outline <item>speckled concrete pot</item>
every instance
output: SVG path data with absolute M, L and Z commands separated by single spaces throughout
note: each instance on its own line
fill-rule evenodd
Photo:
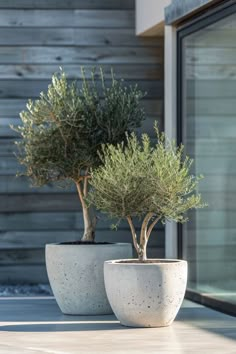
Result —
M 107 295 L 112 308 L 116 316 L 122 325 L 133 327 L 157 327 L 168 326 L 172 323 L 176 316 L 182 303 L 186 289 L 187 277 L 187 262 L 180 260 L 157 260 L 148 260 L 153 263 L 135 263 L 135 260 L 124 260 L 131 262 L 127 263 L 118 260 L 105 262 L 104 267 L 104 276 Z
M 78 245 L 66 244 L 50 244 L 46 245 L 46 264 L 48 276 L 53 293 L 60 308 L 64 314 L 77 315 L 88 315 L 111 314 L 112 311 L 107 298 L 104 284 L 103 267 L 104 261 L 111 259 L 132 257 L 132 248 L 131 244 L 121 243 L 115 244 Z

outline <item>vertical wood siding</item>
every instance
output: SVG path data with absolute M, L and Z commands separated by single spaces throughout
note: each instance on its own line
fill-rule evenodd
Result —
M 15 133 L 9 128 L 9 124 L 20 124 L 19 113 L 24 107 L 27 99 L 37 97 L 41 90 L 46 90 L 52 74 L 62 65 L 70 78 L 81 79 L 80 64 L 89 70 L 96 65 L 102 65 L 109 80 L 111 65 L 119 78 L 123 78 L 128 84 L 137 82 L 142 89 L 148 92 L 143 104 L 149 117 L 141 130 L 153 134 L 152 128 L 155 118 L 162 124 L 163 108 L 163 38 L 139 38 L 135 37 L 134 12 L 134 0 L 41 0 L 37 2 L 32 0 L 1 0 L 0 6 L 0 165 L 0 281 L 13 283 L 22 282 L 48 282 L 44 264 L 44 245 L 51 242 L 78 239 L 82 232 L 82 219 L 80 207 L 74 188 L 65 191 L 56 189 L 52 184 L 41 189 L 32 189 L 25 178 L 15 178 L 15 174 L 20 168 L 13 154 L 15 148 L 13 144 Z M 98 240 L 131 242 L 131 238 L 126 223 L 122 224 L 118 232 L 109 231 L 109 223 L 102 217 L 99 223 L 97 235 Z M 157 229 L 151 241 L 149 253 L 150 256 L 162 255 L 164 237 L 162 228 Z

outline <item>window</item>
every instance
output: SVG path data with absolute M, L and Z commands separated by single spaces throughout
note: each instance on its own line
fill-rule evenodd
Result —
M 210 15 L 195 21 L 178 32 L 178 90 L 179 138 L 185 145 L 187 154 L 194 158 L 193 174 L 202 173 L 205 177 L 199 186 L 199 192 L 203 194 L 203 199 L 209 204 L 208 208 L 190 213 L 190 221 L 182 227 L 181 233 L 182 237 L 181 245 L 183 258 L 189 261 L 189 279 L 188 288 L 196 293 L 205 294 L 209 298 L 216 300 L 216 303 L 229 305 L 232 313 L 236 308 L 236 5 L 216 10 Z

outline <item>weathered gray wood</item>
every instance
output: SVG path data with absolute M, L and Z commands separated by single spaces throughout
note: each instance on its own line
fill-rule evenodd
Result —
M 143 122 L 142 126 L 135 131 L 139 136 L 143 134 L 144 133 L 148 134 L 151 139 L 155 142 L 156 140 L 156 134 L 154 129 L 154 125 L 156 121 L 160 130 L 163 130 L 163 126 L 162 115 L 159 116 L 153 116 L 149 117 Z
M 77 229 L 81 231 L 83 228 L 83 218 L 81 212 L 70 212 L 65 211 L 61 212 L 38 212 L 16 213 L 0 213 L 0 230 L 7 230 L 18 231 L 35 230 L 73 230 Z M 102 230 L 109 230 L 114 222 L 114 220 L 108 219 L 103 215 L 99 213 L 97 213 L 98 220 L 97 225 L 97 229 Z M 120 223 L 119 228 L 120 230 L 129 228 L 125 220 Z M 137 220 L 134 220 L 135 227 L 139 227 L 141 223 Z
M 54 193 L 58 194 L 71 193 L 76 192 L 76 188 L 74 185 L 68 186 L 65 188 L 59 187 L 55 185 L 51 184 L 39 188 L 36 187 L 32 188 L 31 183 L 28 178 L 24 177 L 17 177 L 13 175 L 0 175 L 0 193 L 5 193 L 10 196 L 12 194 L 26 195 L 29 194 L 45 194 L 50 193 L 50 194 Z
M 14 118 L 19 116 L 19 112 L 25 109 L 26 109 L 26 104 L 28 100 L 28 98 L 20 99 L 14 99 L 9 98 L 5 99 L 0 99 L 0 108 L 1 112 L 0 125 L 1 123 L 1 118 L 6 117 Z
M 0 0 L 0 8 L 17 9 L 36 9 L 34 8 L 43 9 L 75 9 L 134 9 L 134 0 L 92 0 L 41 0 L 36 2 L 35 0 L 10 0 L 12 1 L 6 0 Z
M 7 99 L 0 99 L 0 113 L 1 111 L 0 120 L 0 125 L 2 125 L 1 123 L 1 119 L 7 117 L 11 118 L 18 117 L 19 117 L 19 112 L 26 109 L 26 107 L 27 99 L 9 99 L 5 98 Z M 141 102 L 141 104 L 144 108 L 147 115 L 153 116 L 157 115 L 158 116 L 163 114 L 164 107 L 163 105 L 163 101 L 162 96 L 161 98 L 149 99 L 144 98 Z
M 120 28 L 118 31 L 117 28 L 98 28 L 95 30 L 91 28 L 27 28 L 25 27 L 16 29 L 11 27 L 5 27 L 1 29 L 0 45 L 14 45 L 18 47 L 23 45 L 24 46 L 32 45 L 34 46 L 55 45 L 74 46 L 72 45 L 87 46 L 109 46 L 148 47 L 146 46 L 155 47 L 163 47 L 163 37 L 158 37 L 155 39 L 147 37 L 135 37 L 133 28 Z
M 29 264 L 23 265 L 18 265 L 17 263 L 15 264 L 5 266 L 1 266 L 0 278 L 0 282 L 3 284 L 28 284 L 49 283 L 48 279 L 45 265 L 44 264 L 38 265 L 31 264 L 29 267 Z
M 15 80 L 1 80 L 0 98 L 8 98 L 10 97 L 15 98 L 34 97 L 38 97 L 41 91 L 46 91 L 50 80 L 21 80 L 23 81 Z M 163 81 L 151 81 L 139 80 L 141 81 L 136 80 L 139 87 L 143 92 L 147 92 L 147 98 L 162 97 L 163 95 Z M 134 82 L 126 80 L 126 84 L 131 86 Z M 101 86 L 100 81 L 97 86 L 99 87 Z M 78 86 L 81 82 L 78 79 Z M 20 89 L 24 86 L 24 90 Z M 108 85 L 109 83 L 107 79 Z
M 0 194 L 0 212 L 31 212 L 38 211 L 36 212 L 44 211 L 42 212 L 52 211 L 56 212 L 57 211 L 81 211 L 81 207 L 79 199 L 77 193 L 67 193 L 56 195 L 58 194 L 48 194 L 45 193 L 41 195 L 37 194 L 19 195 L 8 195 Z
M 23 167 L 18 163 L 15 157 L 11 156 L 9 157 L 1 157 L 0 162 L 0 175 L 14 175 L 18 172 L 22 172 L 23 171 Z
M 86 64 L 90 64 L 94 65 L 99 64 L 147 64 L 145 65 L 154 64 L 163 64 L 163 48 L 144 47 L 146 48 L 134 47 L 130 48 L 124 47 L 101 47 L 87 46 L 67 47 L 63 46 L 49 47 L 35 47 L 31 46 L 27 47 L 2 46 L 0 49 L 0 64 L 56 64 L 59 66 L 65 64 L 77 65 Z
M 74 241 L 80 239 L 82 234 L 81 230 L 68 230 L 60 231 L 62 230 L 54 231 L 48 230 L 43 232 L 41 231 L 20 231 L 4 231 L 0 233 L 1 239 L 1 250 L 28 249 L 37 249 L 44 248 L 45 244 L 50 243 L 58 243 L 63 242 Z M 124 228 L 122 229 L 118 229 L 118 231 L 108 230 L 110 229 L 100 230 L 96 230 L 96 240 L 99 242 L 123 242 L 132 243 L 132 237 L 130 232 L 128 228 Z M 153 232 L 150 238 L 148 246 L 153 247 L 163 247 L 164 243 L 164 232 L 163 228 L 159 225 Z
M 134 28 L 134 10 L 99 10 L 101 9 L 93 10 L 77 10 L 79 9 L 71 10 L 53 10 L 49 9 L 45 10 L 24 10 L 20 9 L 14 10 L 2 9 L 0 12 L 0 24 L 4 27 L 69 27 L 110 28 Z
M 106 64 L 102 65 L 103 71 L 106 78 L 111 78 L 111 68 L 112 68 L 116 78 L 121 79 L 130 80 L 128 79 L 137 80 L 158 80 L 163 79 L 163 67 L 159 64 L 146 66 L 142 64 L 131 64 L 121 65 L 117 64 L 113 65 Z M 36 80 L 43 79 L 51 80 L 52 74 L 59 71 L 59 65 L 47 65 L 43 64 L 39 65 L 26 65 L 0 65 L 0 75 L 1 79 L 16 79 L 20 80 L 25 79 L 32 79 Z M 70 65 L 66 64 L 62 66 L 64 71 L 65 71 L 68 78 L 79 79 L 82 77 L 81 70 L 79 65 Z M 94 67 L 93 65 L 83 65 L 85 73 L 88 78 L 90 72 Z
M 13 156 L 13 155 L 17 150 L 17 148 L 14 141 L 18 139 L 6 139 L 0 138 L 0 158 L 3 156 Z M 0 131 L 4 129 L 5 131 L 6 129 L 6 127 L 3 127 L 1 119 L 0 120 Z M 9 125 L 7 128 L 9 129 Z
M 165 251 L 164 247 L 148 247 L 147 252 L 147 257 L 149 258 L 156 259 L 165 258 Z M 135 255 L 134 257 L 136 257 Z
M 17 126 L 21 124 L 21 122 L 20 118 L 1 118 L 0 116 L 0 137 L 17 137 L 15 138 L 19 137 L 19 135 L 15 130 L 11 129 L 10 125 L 14 125 Z M 16 150 L 16 146 L 12 146 L 12 151 L 14 151 Z M 3 152 L 5 156 L 5 150 L 3 146 Z M 2 146 L 2 144 L 1 143 L 0 146 L 0 150 Z M 1 156 L 1 151 L 0 154 Z M 9 147 L 8 148 L 9 150 Z M 12 156 L 12 153 L 11 154 Z
M 45 255 L 44 248 L 36 249 L 37 248 L 31 249 L 30 248 L 24 249 L 5 249 L 1 248 L 0 251 L 0 266 L 7 265 L 15 265 L 13 264 L 22 265 L 26 265 L 28 264 L 29 266 L 34 265 L 41 265 L 45 263 Z
M 18 266 L 23 265 L 27 265 L 30 267 L 33 265 L 43 265 L 45 262 L 45 252 L 44 248 L 36 249 L 32 249 L 29 248 L 25 249 L 1 249 L 0 252 L 0 266 L 7 266 L 14 265 L 14 264 Z M 163 255 L 163 246 L 157 247 L 152 246 L 154 247 L 149 247 L 149 256 L 155 252 L 157 255 L 158 253 L 160 257 Z M 130 239 L 128 236 L 126 242 L 129 243 Z M 214 260 L 216 260 L 215 257 L 210 257 Z M 231 255 L 231 257 L 229 260 L 233 260 Z M 232 254 L 232 248 L 231 250 L 231 254 Z
M 6 213 L 0 213 L 0 229 L 3 230 L 58 230 L 83 229 L 83 221 L 82 214 L 78 212 L 61 212 L 55 213 L 13 213 L 12 214 Z M 100 223 L 101 227 L 109 227 L 109 223 L 104 221 L 105 222 Z

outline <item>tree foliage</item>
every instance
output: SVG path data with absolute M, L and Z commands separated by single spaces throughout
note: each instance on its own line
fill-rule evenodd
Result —
M 17 142 L 19 149 L 18 157 L 19 161 L 25 168 L 24 174 L 30 178 L 33 185 L 41 186 L 50 182 L 58 182 L 72 180 L 76 184 L 83 211 L 84 225 L 84 234 L 81 240 L 92 242 L 95 236 L 96 217 L 91 209 L 87 207 L 85 201 L 88 191 L 88 180 L 90 176 L 90 169 L 99 165 L 101 161 L 98 156 L 98 152 L 104 143 L 116 144 L 124 140 L 126 135 L 131 133 L 134 129 L 140 126 L 144 118 L 144 112 L 140 105 L 140 101 L 144 95 L 136 86 L 127 87 L 122 80 L 116 80 L 113 75 L 110 83 L 105 80 L 102 69 L 98 75 L 98 80 L 95 80 L 95 70 L 91 71 L 91 75 L 88 80 L 82 67 L 82 84 L 80 88 L 77 81 L 70 82 L 63 71 L 59 74 L 53 74 L 52 82 L 48 87 L 48 91 L 41 93 L 39 99 L 33 101 L 29 99 L 26 110 L 20 113 L 22 125 L 14 129 L 19 133 L 22 139 Z
M 19 148 L 18 160 L 25 166 L 25 173 L 32 181 L 34 185 L 43 185 L 49 182 L 70 179 L 77 181 L 93 167 L 100 163 L 97 152 L 104 143 L 116 144 L 124 139 L 127 132 L 129 133 L 139 126 L 144 118 L 144 110 L 139 106 L 143 94 L 136 86 L 126 87 L 122 80 L 118 81 L 113 76 L 110 85 L 105 80 L 101 69 L 99 79 L 95 81 L 95 71 L 91 71 L 91 76 L 88 80 L 83 69 L 81 69 L 83 75 L 82 85 L 80 89 L 77 82 L 70 83 L 63 72 L 54 75 L 46 93 L 42 92 L 36 101 L 29 100 L 26 111 L 21 112 L 20 116 L 23 124 L 16 129 L 22 137 L 18 144 Z
M 165 222 L 166 219 L 182 223 L 187 221 L 186 212 L 190 209 L 197 208 L 201 208 L 205 206 L 196 190 L 197 185 L 202 176 L 195 176 L 191 174 L 190 169 L 193 162 L 189 157 L 184 157 L 183 146 L 177 147 L 175 142 L 168 141 L 165 137 L 164 133 L 160 134 L 156 126 L 157 142 L 155 146 L 152 145 L 148 136 L 144 133 L 140 142 L 134 134 L 127 136 L 127 146 L 122 143 L 116 146 L 108 145 L 104 146 L 100 157 L 103 165 L 93 170 L 91 182 L 93 189 L 90 193 L 88 199 L 91 203 L 95 204 L 97 208 L 113 217 L 121 219 L 125 218 L 128 220 L 132 233 L 135 232 L 132 220 L 135 216 L 141 218 L 143 221 L 140 238 L 140 245 L 136 244 L 137 252 L 140 247 L 140 252 L 146 251 L 145 247 L 153 227 L 159 221 Z

